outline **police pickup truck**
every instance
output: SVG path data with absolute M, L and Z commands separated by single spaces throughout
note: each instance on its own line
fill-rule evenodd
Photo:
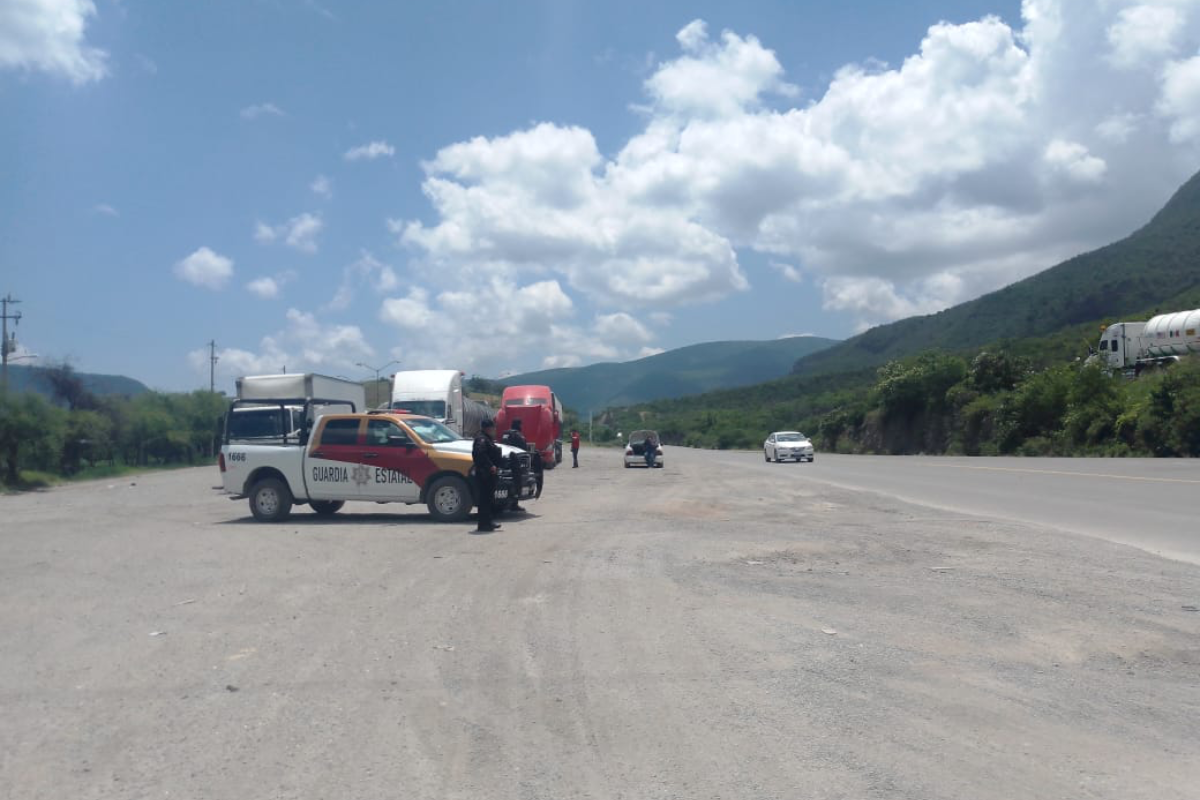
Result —
M 497 511 L 508 505 L 514 491 L 522 501 L 534 495 L 537 484 L 530 468 L 530 454 L 502 444 L 503 463 L 494 498 L 474 498 L 474 481 L 470 479 L 472 464 L 472 443 L 444 425 L 427 417 L 403 413 L 331 414 L 318 417 L 310 433 L 294 444 L 258 444 L 225 438 L 219 458 L 223 489 L 233 500 L 248 498 L 251 512 L 260 522 L 285 520 L 294 505 L 307 503 L 319 515 L 331 515 L 341 509 L 346 501 L 357 500 L 385 503 L 426 504 L 430 514 L 439 521 L 462 521 L 479 502 L 491 502 Z M 514 465 L 521 485 L 514 486 Z

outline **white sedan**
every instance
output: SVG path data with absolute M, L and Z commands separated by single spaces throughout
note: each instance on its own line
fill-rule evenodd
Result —
M 651 462 L 646 458 L 645 449 L 648 445 L 653 446 L 655 454 L 653 465 L 657 468 L 664 468 L 663 450 L 655 431 L 639 430 L 630 434 L 624 453 L 624 467 L 629 468 L 636 466 L 644 466 L 649 467 Z
M 778 431 L 770 434 L 764 443 L 764 461 L 782 461 L 791 459 L 798 462 L 804 460 L 810 462 L 814 461 L 814 448 L 810 440 L 800 432 L 792 431 Z

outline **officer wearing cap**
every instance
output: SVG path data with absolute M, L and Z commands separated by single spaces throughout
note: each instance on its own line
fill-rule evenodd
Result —
M 522 431 L 522 421 L 519 417 L 512 420 L 510 429 L 501 437 L 504 444 L 529 452 L 529 447 Z M 509 506 L 509 510 L 515 512 L 525 512 L 525 508 L 519 505 L 520 488 L 523 484 L 522 470 L 513 458 L 512 463 L 514 489 Z
M 490 532 L 498 529 L 502 526 L 493 522 L 492 518 L 493 504 L 501 458 L 500 448 L 494 443 L 495 422 L 489 418 L 481 422 L 480 432 L 474 439 L 472 454 L 474 467 L 478 513 L 478 521 L 477 530 L 481 532 Z

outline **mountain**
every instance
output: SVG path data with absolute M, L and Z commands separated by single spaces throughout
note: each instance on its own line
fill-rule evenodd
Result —
M 150 391 L 148 387 L 136 380 L 124 376 L 95 374 L 76 372 L 75 376 L 81 380 L 85 389 L 91 393 L 99 396 L 110 395 L 133 396 Z M 35 392 L 51 399 L 55 394 L 43 368 L 10 364 L 8 368 L 9 388 L 17 392 Z
M 1185 183 L 1147 225 L 1123 240 L 1073 258 L 1005 288 L 935 314 L 911 318 L 875 328 L 832 347 L 799 359 L 792 370 L 798 374 L 821 374 L 875 365 L 930 349 L 964 351 L 1001 340 L 1040 337 L 1086 323 L 1146 318 L 1156 311 L 1186 310 L 1200 305 L 1200 173 Z M 1088 333 L 1098 339 L 1098 330 Z
M 596 364 L 583 367 L 545 370 L 507 377 L 502 382 L 507 385 L 542 384 L 551 386 L 565 406 L 584 414 L 589 411 L 665 398 L 671 398 L 758 383 L 786 375 L 798 358 L 817 352 L 836 344 L 836 340 L 813 337 L 791 337 L 769 341 L 733 341 L 706 343 L 688 346 L 629 362 Z

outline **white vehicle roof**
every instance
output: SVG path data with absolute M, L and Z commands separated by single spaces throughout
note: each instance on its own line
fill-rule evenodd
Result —
M 237 399 L 256 401 L 308 400 L 313 399 L 338 401 L 353 404 L 357 410 L 362 410 L 366 404 L 365 388 L 358 382 L 310 373 L 285 374 L 241 377 L 236 380 Z
M 455 382 L 461 382 L 462 374 L 460 370 L 413 370 L 394 373 L 392 383 L 392 399 L 444 398 Z

